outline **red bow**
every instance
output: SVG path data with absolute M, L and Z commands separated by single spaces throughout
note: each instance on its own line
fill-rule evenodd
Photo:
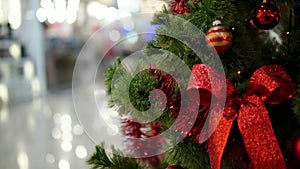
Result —
M 213 133 L 208 140 L 208 151 L 210 158 L 211 168 L 216 169 L 220 168 L 222 156 L 234 119 L 237 119 L 238 127 L 241 134 L 249 157 L 254 168 L 259 169 L 273 168 L 274 169 L 284 169 L 286 168 L 284 160 L 278 143 L 272 128 L 272 126 L 265 103 L 272 104 L 278 104 L 292 97 L 296 91 L 296 86 L 282 66 L 278 65 L 266 65 L 256 70 L 250 79 L 246 93 L 240 99 L 238 96 L 238 92 L 230 81 L 226 78 L 226 84 L 224 88 L 220 87 L 214 88 L 225 82 L 217 78 L 225 75 L 222 75 L 214 69 L 204 64 L 198 64 L 193 66 L 191 79 L 187 91 L 191 98 L 199 103 L 199 98 L 195 98 L 195 89 L 198 90 L 201 98 L 200 103 L 208 108 L 212 106 L 211 111 L 212 115 L 208 116 L 210 125 L 215 125 L 215 127 L 208 127 L 206 133 Z M 213 96 L 217 100 L 225 97 L 220 94 L 226 88 L 226 100 L 224 109 L 220 109 L 219 104 L 217 103 L 213 105 L 210 102 Z M 221 114 L 220 118 L 214 115 L 218 113 Z

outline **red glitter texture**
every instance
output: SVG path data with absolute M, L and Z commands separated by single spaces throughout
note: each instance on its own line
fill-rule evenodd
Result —
M 187 0 L 171 0 L 170 4 L 169 4 L 171 11 L 173 15 L 180 14 L 189 13 L 189 11 L 187 7 L 187 3 L 186 5 Z
M 229 80 L 226 80 L 227 92 L 226 96 L 227 100 L 223 111 L 223 115 L 220 120 L 218 125 L 212 136 L 208 139 L 208 151 L 210 158 L 211 168 L 216 169 L 220 168 L 221 161 L 225 146 L 234 121 L 237 120 L 239 129 L 249 157 L 251 162 L 251 168 L 278 168 L 282 169 L 286 168 L 278 142 L 273 131 L 271 122 L 266 108 L 264 103 L 277 104 L 291 98 L 296 93 L 296 86 L 284 69 L 278 65 L 266 65 L 255 71 L 249 82 L 248 90 L 241 99 L 236 96 L 236 90 Z M 202 64 L 194 66 L 192 72 L 195 78 L 190 80 L 189 90 L 194 92 L 198 90 L 200 94 L 204 92 L 206 93 L 210 93 L 207 98 L 202 98 L 199 102 L 210 108 L 210 97 L 213 96 L 217 98 L 221 97 L 219 92 L 220 90 L 216 84 L 220 83 L 219 77 L 220 73 L 205 65 Z M 207 78 L 208 70 L 211 78 Z M 214 118 L 210 118 L 213 122 L 212 125 L 214 125 Z M 218 106 L 217 102 L 214 107 Z M 195 98 L 191 94 L 191 98 Z

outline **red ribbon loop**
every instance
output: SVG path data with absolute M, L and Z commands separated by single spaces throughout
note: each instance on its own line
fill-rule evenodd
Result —
M 265 65 L 255 71 L 249 81 L 247 91 L 242 98 L 238 98 L 237 91 L 231 82 L 227 78 L 225 82 L 219 79 L 224 79 L 224 75 L 221 74 L 214 69 L 204 64 L 197 64 L 192 68 L 192 73 L 187 92 L 191 98 L 193 100 L 209 108 L 211 97 L 215 97 L 221 101 L 223 97 L 226 97 L 226 101 L 222 116 L 213 134 L 208 141 L 208 151 L 210 158 L 211 168 L 216 169 L 220 168 L 223 152 L 234 120 L 237 119 L 239 130 L 241 134 L 249 157 L 254 168 L 260 169 L 271 168 L 286 169 L 281 151 L 274 133 L 265 103 L 272 104 L 278 104 L 292 97 L 296 91 L 296 86 L 283 67 L 279 65 Z M 226 92 L 226 96 L 222 96 L 220 91 L 225 90 L 224 88 L 216 86 L 225 86 L 220 83 L 226 83 Z M 200 102 L 194 93 L 198 91 L 200 96 Z

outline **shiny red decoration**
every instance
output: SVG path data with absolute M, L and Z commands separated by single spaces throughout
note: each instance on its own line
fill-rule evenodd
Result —
M 173 166 L 169 166 L 165 169 L 185 169 L 180 166 L 176 165 L 175 165 L 171 165 Z
M 280 19 L 280 12 L 276 5 L 275 5 L 271 3 L 262 3 L 256 7 L 253 12 L 252 17 L 253 23 L 260 29 L 264 30 L 268 30 L 273 28 L 279 23 Z
M 188 13 L 189 13 L 189 11 L 187 7 L 187 3 L 186 5 L 187 0 L 171 0 L 169 4 L 171 11 L 173 15 Z
M 159 122 L 141 123 L 135 119 L 127 118 L 122 120 L 122 124 L 123 134 L 127 136 L 125 142 L 127 145 L 128 150 L 135 152 L 137 156 L 142 156 L 154 151 L 160 150 L 163 143 L 165 143 L 165 140 L 160 134 L 162 131 L 161 123 Z M 167 107 L 172 115 L 177 116 L 180 109 L 181 102 L 181 98 L 180 94 L 175 94 L 176 87 L 177 83 L 175 79 L 171 75 L 164 72 L 158 69 L 150 68 L 149 71 L 149 76 L 154 76 L 157 80 L 157 88 L 163 91 L 166 97 L 167 101 L 162 107 L 162 111 Z M 152 169 L 156 168 L 161 162 L 160 156 L 151 156 L 153 157 L 141 158 L 140 160 L 142 163 L 147 165 L 147 168 Z M 150 144 L 144 145 L 142 139 L 135 139 L 138 138 L 149 138 L 155 136 L 159 136 L 159 144 Z M 143 132 L 144 128 L 151 129 L 147 132 Z M 159 95 L 156 97 L 160 97 Z
M 295 154 L 297 159 L 300 160 L 300 135 L 296 138 L 295 143 Z
M 147 123 L 148 124 L 138 122 L 133 119 L 128 119 L 128 118 L 122 120 L 122 127 L 123 133 L 126 137 L 125 144 L 126 142 L 128 150 L 133 151 L 139 156 L 142 156 L 148 153 L 148 152 L 152 152 L 153 150 L 157 150 L 161 149 L 161 144 L 149 144 L 147 145 L 143 144 L 141 140 L 135 138 L 140 138 L 147 137 L 147 138 L 159 135 L 161 131 L 161 125 L 159 122 Z M 159 156 L 151 156 L 153 157 L 141 158 L 139 159 L 142 163 L 147 165 L 149 169 L 153 169 L 157 167 L 157 166 L 161 164 L 161 160 Z M 143 128 L 150 128 L 151 132 L 147 133 L 143 132 L 142 131 Z M 160 143 L 164 143 L 165 141 L 161 136 Z
M 221 164 L 222 157 L 226 143 L 234 121 L 237 120 L 239 130 L 241 134 L 246 150 L 251 162 L 252 168 L 276 168 L 285 169 L 286 167 L 279 145 L 275 136 L 265 103 L 272 104 L 278 104 L 292 97 L 296 91 L 296 86 L 282 66 L 278 65 L 265 65 L 255 71 L 249 81 L 248 89 L 241 99 L 238 97 L 238 93 L 232 83 L 227 79 L 226 82 L 226 101 L 224 109 L 218 109 L 218 103 L 214 103 L 211 113 L 213 114 L 222 111 L 223 115 L 217 125 L 217 127 L 213 134 L 208 141 L 208 151 L 210 158 L 211 169 L 219 169 Z M 192 72 L 193 74 L 188 87 L 188 94 L 200 104 L 205 104 L 205 107 L 210 108 L 210 97 L 214 96 L 214 98 L 224 98 L 220 95 L 220 91 L 225 89 L 218 88 L 217 84 L 224 83 L 216 77 L 225 76 L 222 75 L 214 69 L 204 64 L 197 64 L 193 66 Z M 201 99 L 192 96 L 196 89 L 200 92 Z M 209 125 L 215 125 L 215 116 L 210 115 L 208 120 L 213 123 Z M 212 86 L 217 86 L 217 89 L 212 89 Z
M 223 52 L 227 51 L 230 47 L 232 43 L 233 39 L 232 37 L 233 37 L 230 30 L 222 26 L 221 27 L 221 22 L 217 20 L 213 23 L 213 27 L 209 29 L 206 36 L 207 40 L 209 46 L 215 48 L 216 51 L 219 52 Z

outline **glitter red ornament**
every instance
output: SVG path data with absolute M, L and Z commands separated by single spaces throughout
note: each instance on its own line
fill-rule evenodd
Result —
M 268 30 L 273 28 L 279 23 L 280 19 L 280 12 L 278 8 L 274 4 L 264 1 L 264 2 L 257 6 L 254 10 L 252 16 L 253 23 L 254 23 L 257 28 L 264 30 Z
M 161 149 L 161 145 L 165 140 L 161 137 L 160 141 L 161 144 L 144 144 L 143 143 L 142 139 L 137 139 L 140 138 L 149 138 L 153 136 L 157 136 L 160 137 L 159 135 L 161 130 L 161 124 L 158 122 L 149 123 L 145 124 L 146 123 L 140 123 L 132 119 L 131 119 L 126 118 L 122 120 L 122 127 L 124 136 L 126 136 L 125 144 L 127 144 L 127 146 L 128 150 L 133 151 L 135 152 L 137 156 L 142 156 L 148 154 L 148 152 L 153 152 L 153 151 Z M 158 167 L 157 166 L 161 164 L 161 160 L 159 156 L 153 156 L 151 157 L 142 158 L 138 159 L 140 160 L 142 164 L 146 164 L 149 169 L 153 169 Z M 142 130 L 147 128 L 151 131 L 148 133 L 143 132 Z
M 222 26 L 221 25 L 221 21 L 217 20 L 213 22 L 213 27 L 208 30 L 206 38 L 207 38 L 207 42 L 209 46 L 215 48 L 216 51 L 219 52 L 223 52 L 227 51 L 230 47 L 232 43 L 232 35 L 230 30 Z
M 189 13 L 189 11 L 187 7 L 186 2 L 188 0 L 172 0 L 169 4 L 171 11 L 173 15 L 180 14 Z
M 295 154 L 297 159 L 300 160 L 300 135 L 296 138 L 295 143 Z
M 176 165 L 175 165 L 171 165 L 173 166 L 169 166 L 165 169 L 185 169 L 180 166 Z

